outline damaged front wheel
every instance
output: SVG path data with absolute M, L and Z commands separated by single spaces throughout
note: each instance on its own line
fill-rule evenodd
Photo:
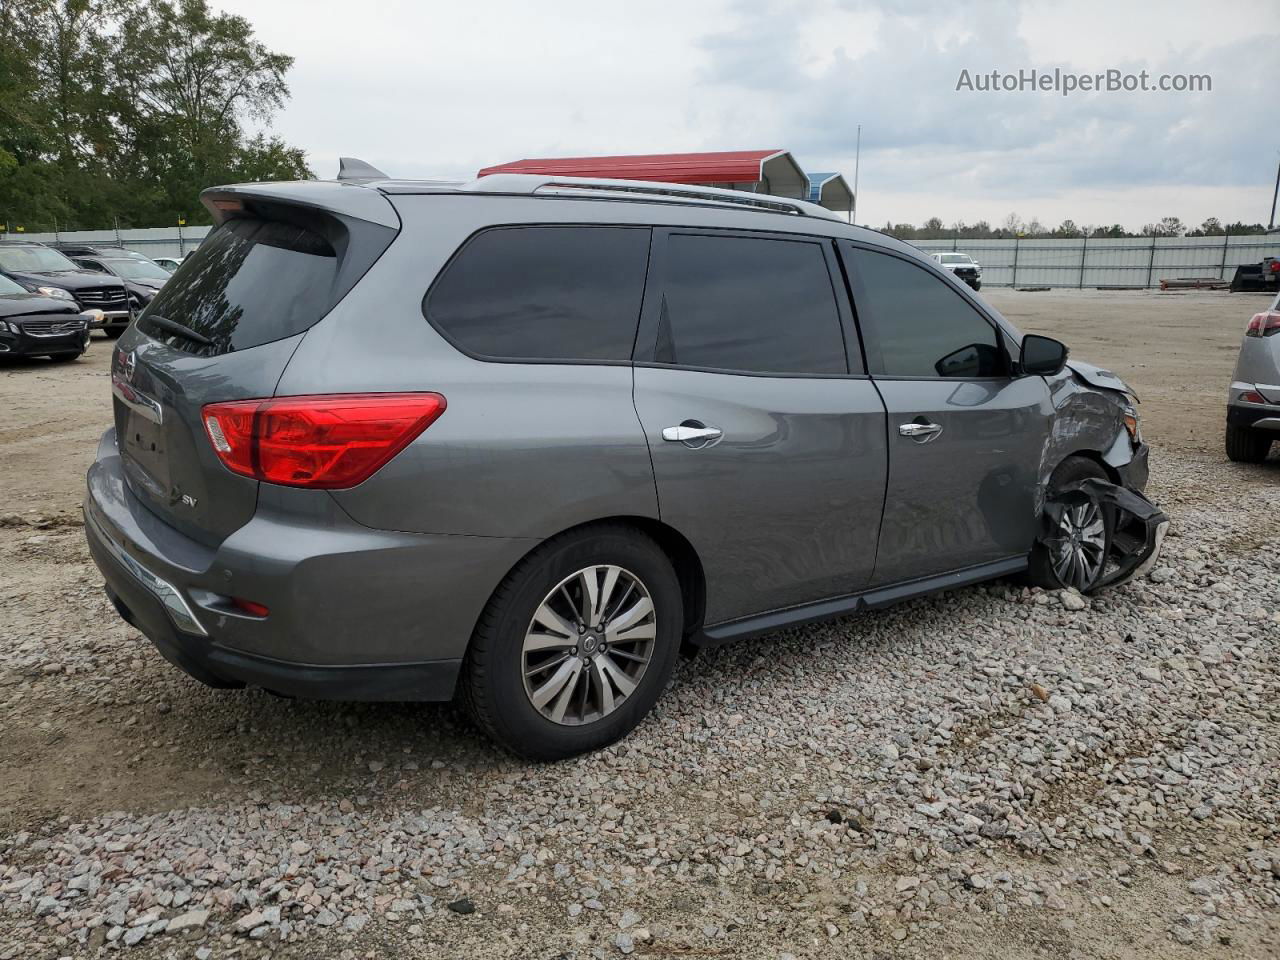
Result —
M 1145 574 L 1155 563 L 1170 522 L 1166 515 L 1140 493 L 1109 481 L 1100 466 L 1082 458 L 1069 458 L 1055 471 L 1049 485 L 1041 520 L 1041 530 L 1030 557 L 1029 578 L 1033 585 L 1049 589 L 1073 588 L 1084 593 L 1123 583 Z
M 1107 480 L 1106 472 L 1093 461 L 1073 456 L 1064 461 L 1054 472 L 1048 486 L 1041 531 L 1030 558 L 1029 576 L 1032 583 L 1046 589 L 1073 588 L 1084 594 L 1097 586 L 1105 571 L 1111 535 L 1108 516 L 1097 496 L 1082 487 L 1086 480 Z

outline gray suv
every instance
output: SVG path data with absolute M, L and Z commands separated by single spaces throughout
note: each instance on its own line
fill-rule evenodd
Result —
M 1247 325 L 1229 391 L 1228 400 L 1225 445 L 1229 460 L 1259 464 L 1266 459 L 1274 441 L 1280 437 L 1280 295 L 1268 309 L 1254 315 Z
M 465 183 L 403 182 L 348 161 L 338 181 L 239 185 L 209 189 L 202 198 L 218 224 L 122 338 L 112 358 L 114 420 L 87 475 L 86 536 L 116 608 L 174 664 L 212 687 L 256 686 L 287 695 L 346 700 L 466 700 L 481 729 L 522 756 L 549 760 L 602 746 L 626 734 L 655 705 L 680 653 L 1000 576 L 1086 591 L 1136 575 L 1152 563 L 1166 520 L 1142 495 L 1148 458 L 1129 389 L 1104 369 L 1067 361 L 1062 343 L 1020 332 L 917 249 L 795 200 L 653 183 L 500 175 Z

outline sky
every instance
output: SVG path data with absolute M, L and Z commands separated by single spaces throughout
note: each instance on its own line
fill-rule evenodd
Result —
M 404 0 L 212 0 L 214 6 L 248 17 L 269 47 L 294 57 L 288 104 L 270 127 L 305 152 L 318 176 L 334 176 L 339 155 L 360 157 L 396 177 L 469 178 L 482 166 L 528 157 L 779 148 L 791 151 L 805 170 L 838 170 L 853 183 L 857 127 L 863 127 L 857 219 L 862 223 L 1003 220 L 1011 213 L 1052 226 L 1070 217 L 1078 224 L 1122 224 L 1133 229 L 1172 214 L 1192 226 L 1207 218 L 1267 222 L 1280 154 L 1280 21 L 1274 0 L 1129 2 L 1112 0 L 944 3 L 939 0 L 810 0 L 798 3 L 651 0 L 643 5 L 566 2 L 421 3 Z M 1092 73 L 1209 74 L 1213 89 L 1199 92 L 1073 92 L 957 90 L 962 77 L 1033 70 Z

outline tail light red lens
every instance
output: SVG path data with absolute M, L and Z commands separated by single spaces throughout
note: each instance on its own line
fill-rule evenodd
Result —
M 1268 311 L 1253 315 L 1246 329 L 1246 335 L 1253 337 L 1265 337 L 1280 331 L 1280 312 Z
M 445 411 L 446 399 L 438 393 L 398 393 L 295 396 L 211 404 L 203 407 L 202 416 L 208 437 L 223 464 L 235 473 L 273 484 L 320 489 L 350 488 L 364 482 L 400 452 Z

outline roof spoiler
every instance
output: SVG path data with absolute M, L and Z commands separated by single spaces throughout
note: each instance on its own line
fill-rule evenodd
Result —
M 340 157 L 340 167 L 336 179 L 340 181 L 347 181 L 381 179 L 389 179 L 388 175 L 362 160 L 349 157 Z

